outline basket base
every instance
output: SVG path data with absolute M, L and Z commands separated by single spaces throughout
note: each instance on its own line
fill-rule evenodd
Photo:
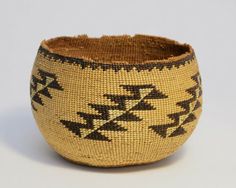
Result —
M 62 155 L 56 152 L 62 159 L 67 161 L 73 164 L 78 165 L 84 166 L 87 167 L 104 168 L 117 168 L 128 167 L 139 166 L 152 164 L 160 162 L 167 159 L 172 156 L 177 152 L 175 151 L 174 151 L 167 156 L 156 160 L 150 161 L 143 161 L 129 162 L 122 162 L 119 164 L 98 164 L 82 162 L 77 161 L 70 159 L 69 158 Z

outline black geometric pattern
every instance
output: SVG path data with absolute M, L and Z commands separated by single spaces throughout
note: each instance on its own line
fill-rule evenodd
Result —
M 135 111 L 140 111 L 155 110 L 155 107 L 148 103 L 147 99 L 162 99 L 167 97 L 166 95 L 156 89 L 156 87 L 152 85 L 119 85 L 124 89 L 130 93 L 130 95 L 124 95 L 104 94 L 104 97 L 117 104 L 115 105 L 89 104 L 88 105 L 92 108 L 96 110 L 99 114 L 92 114 L 81 112 L 76 113 L 84 119 L 86 123 L 75 122 L 67 120 L 61 120 L 60 122 L 68 129 L 77 136 L 81 138 L 102 141 L 111 141 L 111 139 L 101 133 L 102 130 L 109 131 L 119 131 L 117 132 L 127 131 L 127 129 L 122 126 L 122 121 L 126 121 L 130 122 L 135 121 L 137 122 L 142 121 L 142 118 L 138 116 L 133 113 Z
M 59 90 L 63 90 L 62 86 L 58 83 L 56 75 L 42 70 L 40 69 L 38 69 L 38 74 L 40 77 L 40 79 L 39 79 L 33 75 L 32 74 L 30 88 L 31 101 L 31 105 L 33 110 L 37 111 L 36 107 L 34 106 L 33 102 L 35 102 L 43 106 L 44 104 L 43 99 L 42 101 L 41 95 L 42 95 L 51 99 L 52 97 L 52 96 L 49 91 L 49 88 Z
M 40 46 L 39 50 L 38 50 L 40 54 L 41 54 L 47 59 L 62 63 L 74 64 L 81 65 L 79 66 L 83 69 L 89 67 L 94 70 L 96 69 L 100 69 L 100 68 L 105 71 L 111 69 L 117 72 L 121 70 L 125 70 L 128 72 L 134 69 L 134 68 L 138 71 L 147 70 L 151 70 L 154 68 L 161 70 L 165 68 L 167 69 L 178 68 L 183 65 L 189 64 L 195 59 L 195 55 L 193 52 L 188 55 L 184 58 L 180 60 L 174 61 L 172 60 L 168 62 L 160 62 L 141 64 L 103 64 L 101 63 L 84 61 L 83 59 L 71 57 L 68 57 L 61 55 L 53 53 L 44 48 L 45 47 Z
M 152 130 L 163 138 L 169 137 L 173 137 L 181 135 L 186 133 L 186 131 L 183 127 L 183 125 L 184 125 L 195 120 L 196 116 L 194 115 L 194 111 L 201 107 L 201 102 L 200 104 L 199 98 L 202 94 L 201 82 L 201 78 L 199 72 L 191 77 L 192 80 L 196 82 L 196 84 L 192 87 L 186 90 L 186 92 L 193 96 L 192 97 L 186 100 L 176 103 L 176 105 L 182 107 L 183 111 L 171 114 L 168 115 L 169 118 L 173 120 L 173 122 L 168 124 L 158 125 L 153 125 L 148 128 L 152 129 Z M 174 127 L 176 127 L 173 132 L 171 132 L 168 136 L 167 133 L 168 129 Z

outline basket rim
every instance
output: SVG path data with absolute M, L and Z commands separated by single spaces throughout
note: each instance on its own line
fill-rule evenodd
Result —
M 83 68 L 88 67 L 95 69 L 100 67 L 104 70 L 108 69 L 121 70 L 119 69 L 131 70 L 135 67 L 138 71 L 143 70 L 150 70 L 154 68 L 162 69 L 165 67 L 169 69 L 173 67 L 178 67 L 187 63 L 195 59 L 195 54 L 193 49 L 190 45 L 186 43 L 182 44 L 174 40 L 158 36 L 146 35 L 137 34 L 133 36 L 127 35 L 116 35 L 104 36 L 96 38 L 96 37 L 92 38 L 85 35 L 81 35 L 73 37 L 69 36 L 56 37 L 51 39 L 42 41 L 38 50 L 38 53 L 43 55 L 47 59 L 51 61 L 56 61 L 62 63 L 67 63 L 72 64 L 79 65 Z M 67 56 L 57 53 L 53 51 L 47 46 L 47 42 L 56 40 L 61 39 L 66 39 L 83 38 L 94 39 L 111 38 L 113 37 L 133 38 L 142 37 L 151 37 L 160 39 L 166 42 L 174 45 L 187 47 L 189 51 L 182 54 L 164 59 L 146 60 L 141 63 L 125 63 L 125 61 L 117 63 L 115 63 L 119 61 L 115 61 L 111 63 L 107 63 L 103 61 L 95 60 L 83 57 L 75 57 Z

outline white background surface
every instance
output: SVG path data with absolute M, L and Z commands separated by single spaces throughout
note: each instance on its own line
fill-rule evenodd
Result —
M 236 86 L 236 35 L 236 1 L 232 0 L 221 1 L 217 0 L 175 1 L 140 1 L 116 0 L 82 1 L 76 0 L 72 1 L 28 0 L 0 0 L 0 7 L 0 107 L 0 188 L 19 187 L 43 187 L 70 188 L 75 187 L 118 188 L 133 187 L 137 188 L 168 187 L 189 187 L 194 188 L 205 187 L 236 188 L 236 182 Z M 192 136 L 180 150 L 172 156 L 155 164 L 133 167 L 113 169 L 101 169 L 74 165 L 62 159 L 50 149 L 43 139 L 36 126 L 31 113 L 29 90 L 29 79 L 32 66 L 39 44 L 42 39 L 63 35 L 70 35 L 87 34 L 91 36 L 100 36 L 104 34 L 132 34 L 136 33 L 159 35 L 189 43 L 194 47 L 198 59 L 203 81 L 204 97 L 203 113 L 197 128 Z

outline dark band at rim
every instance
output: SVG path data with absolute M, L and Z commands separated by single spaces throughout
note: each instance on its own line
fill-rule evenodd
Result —
M 102 70 L 106 70 L 111 69 L 115 71 L 118 71 L 122 69 L 129 71 L 135 68 L 138 71 L 147 70 L 151 70 L 154 68 L 161 70 L 164 68 L 170 69 L 174 67 L 178 68 L 182 65 L 184 65 L 188 63 L 195 58 L 195 56 L 194 52 L 188 53 L 190 54 L 180 60 L 165 62 L 159 62 L 144 64 L 108 64 L 93 62 L 86 61 L 82 59 L 79 58 L 69 57 L 53 53 L 41 46 L 40 45 L 38 52 L 38 53 L 43 55 L 46 58 L 50 60 L 57 61 L 61 63 L 67 63 L 71 64 L 80 65 L 82 69 L 88 67 L 94 70 L 95 69 L 101 68 Z

